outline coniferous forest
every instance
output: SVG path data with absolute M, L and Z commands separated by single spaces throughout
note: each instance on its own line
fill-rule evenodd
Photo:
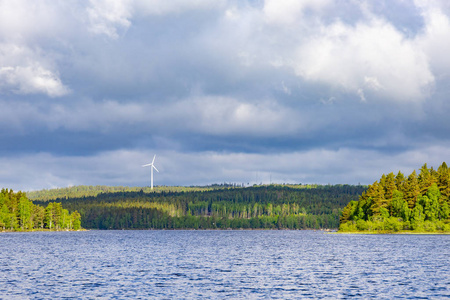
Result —
M 79 230 L 81 227 L 80 215 L 76 210 L 70 214 L 67 209 L 63 209 L 61 203 L 51 202 L 45 206 L 35 205 L 28 199 L 25 193 L 19 192 L 16 193 L 11 190 L 6 189 L 2 189 L 0 195 L 0 229 L 4 231 L 21 231 L 44 230 Z
M 359 201 L 352 201 L 344 208 L 340 221 L 339 232 L 399 232 L 403 231 L 428 232 L 450 232 L 450 170 L 445 162 L 436 170 L 424 164 L 420 169 L 418 175 L 415 170 L 407 177 L 399 171 L 397 175 L 390 173 L 381 177 L 379 181 L 375 181 L 359 198 Z
M 148 188 L 92 186 L 82 186 L 60 189 L 29 192 L 32 203 L 25 193 L 2 189 L 0 196 L 0 229 L 11 231 L 80 229 L 82 227 L 88 229 L 306 229 L 339 228 L 339 232 L 401 232 L 405 231 L 428 232 L 450 232 L 450 170 L 445 162 L 436 170 L 424 164 L 417 173 L 413 171 L 408 177 L 399 171 L 397 175 L 390 173 L 367 187 L 346 185 L 265 185 L 246 188 L 234 185 L 216 185 L 205 187 L 158 187 L 153 191 Z
M 126 188 L 120 191 L 93 192 L 94 188 L 85 186 L 81 188 L 76 187 L 70 188 L 73 195 L 77 193 L 78 197 L 68 197 L 54 198 L 59 193 L 51 190 L 40 192 L 38 198 L 34 193 L 34 204 L 45 205 L 50 201 L 54 203 L 60 203 L 70 211 L 79 211 L 81 215 L 82 227 L 88 229 L 305 229 L 338 228 L 340 215 L 343 207 L 353 200 L 357 200 L 359 195 L 367 188 L 363 186 L 337 185 L 322 186 L 318 185 L 270 185 L 249 187 L 223 186 L 216 186 L 206 188 L 177 188 L 173 190 L 166 187 L 158 187 L 153 191 L 145 192 L 141 190 L 137 191 L 133 188 Z M 86 196 L 82 195 L 85 190 Z

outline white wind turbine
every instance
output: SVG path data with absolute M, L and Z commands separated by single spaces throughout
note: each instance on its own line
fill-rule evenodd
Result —
M 158 172 L 159 172 L 157 168 L 154 165 L 154 163 L 156 156 L 155 154 L 154 157 L 152 161 L 152 163 L 146 164 L 141 167 L 144 167 L 151 166 L 151 190 L 153 190 L 153 169 L 154 169 Z

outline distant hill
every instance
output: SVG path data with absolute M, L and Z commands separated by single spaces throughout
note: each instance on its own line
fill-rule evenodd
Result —
M 46 201 L 67 198 L 74 198 L 96 196 L 102 193 L 129 192 L 137 192 L 142 191 L 146 193 L 154 192 L 158 193 L 163 192 L 182 192 L 203 191 L 235 187 L 237 185 L 227 184 L 216 184 L 209 186 L 194 186 L 190 187 L 180 186 L 156 186 L 152 191 L 150 187 L 139 187 L 117 186 L 108 186 L 100 185 L 92 186 L 82 185 L 63 188 L 49 189 L 27 192 L 27 195 L 30 200 L 41 200 Z
M 82 217 L 82 227 L 88 229 L 225 229 L 229 228 L 276 229 L 301 229 L 338 228 L 342 208 L 355 199 L 367 188 L 363 186 L 339 185 L 267 185 L 248 187 L 241 187 L 234 185 L 213 185 L 204 187 L 156 187 L 152 192 L 150 188 L 132 187 L 81 186 L 63 189 L 47 190 L 28 193 L 28 197 L 36 204 L 43 205 L 49 201 L 60 202 L 71 211 L 79 211 Z

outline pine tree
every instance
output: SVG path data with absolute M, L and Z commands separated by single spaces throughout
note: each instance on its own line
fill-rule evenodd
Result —
M 405 191 L 405 200 L 407 201 L 409 209 L 413 209 L 414 208 L 417 200 L 417 198 L 420 194 L 420 189 L 415 169 L 408 177 L 408 178 L 405 185 L 406 190 Z
M 394 192 L 398 189 L 397 188 L 395 182 L 395 176 L 392 172 L 388 174 L 385 179 L 384 191 L 385 191 L 384 197 L 386 201 L 383 205 L 385 207 L 389 207 L 393 197 Z
M 450 198 L 450 170 L 445 162 L 443 162 L 441 166 L 438 168 L 437 173 L 437 184 L 441 193 L 441 204 L 442 206 L 443 202 L 448 202 Z
M 395 182 L 397 190 L 403 193 L 404 193 L 406 188 L 405 189 L 406 179 L 404 175 L 401 171 L 399 171 L 395 178 Z
M 432 167 L 431 169 L 428 168 L 426 163 L 420 168 L 420 172 L 418 176 L 418 181 L 420 190 L 420 194 L 423 195 L 427 192 L 429 187 L 435 182 L 436 178 L 433 177 L 433 171 Z
M 340 222 L 341 224 L 351 220 L 355 210 L 357 203 L 356 201 L 350 201 L 347 206 L 343 209 L 342 214 L 340 218 Z
M 379 215 L 380 211 L 380 208 L 388 206 L 386 205 L 385 192 L 384 187 L 376 181 L 372 184 L 372 186 L 368 188 L 367 195 L 372 200 L 372 204 L 370 209 L 372 213 L 372 215 Z M 379 181 L 383 182 L 386 180 L 381 180 Z

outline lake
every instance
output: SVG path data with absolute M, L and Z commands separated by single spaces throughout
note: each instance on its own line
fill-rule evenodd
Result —
M 450 235 L 356 235 L 328 234 L 318 231 L 150 231 L 106 231 L 7 233 L 0 234 L 0 298 L 5 299 L 79 298 L 122 299 L 126 298 L 207 299 L 229 298 L 238 299 L 350 298 L 386 298 L 419 299 L 450 298 Z

